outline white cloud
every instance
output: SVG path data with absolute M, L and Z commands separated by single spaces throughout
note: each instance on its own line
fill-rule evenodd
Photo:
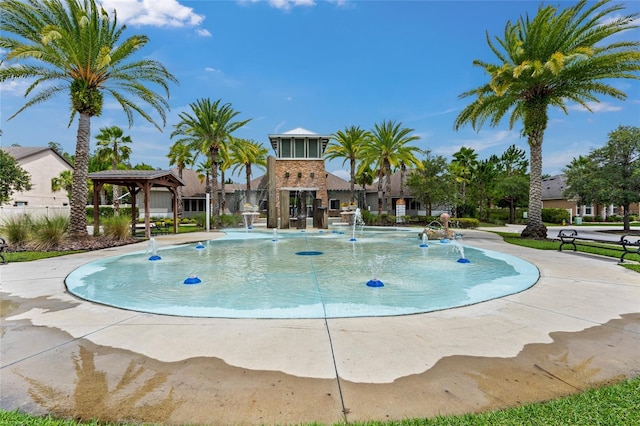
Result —
M 590 110 L 595 113 L 600 112 L 613 112 L 618 111 L 622 109 L 622 107 L 613 105 L 607 102 L 587 102 L 586 104 L 589 109 L 586 109 L 583 105 L 577 104 L 571 105 L 567 107 L 568 110 L 581 111 L 587 112 Z
M 103 7 L 109 12 L 115 9 L 119 20 L 134 25 L 145 25 L 161 27 L 190 27 L 200 25 L 204 19 L 204 15 L 199 15 L 194 12 L 192 8 L 184 6 L 176 0 L 102 0 Z
M 338 169 L 340 170 L 331 171 L 331 173 L 343 179 L 343 180 L 350 181 L 350 173 L 348 170 L 344 170 Z
M 306 7 L 315 6 L 315 0 L 267 0 L 267 3 L 272 7 L 279 9 L 288 11 L 295 7 L 300 7 L 298 6 Z M 262 2 L 265 0 L 237 0 L 239 4 L 257 3 Z
M 211 37 L 212 35 L 208 30 L 201 28 L 199 28 L 195 30 L 197 34 L 202 37 Z
M 274 129 L 274 133 L 277 134 L 281 128 L 285 125 L 286 121 L 281 121 Z
M 209 72 L 213 72 L 220 73 L 221 71 L 221 70 L 211 67 L 205 67 L 205 71 Z

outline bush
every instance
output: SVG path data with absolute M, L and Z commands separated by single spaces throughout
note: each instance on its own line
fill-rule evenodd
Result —
M 7 239 L 11 243 L 15 245 L 22 245 L 29 239 L 31 227 L 31 220 L 29 215 L 15 215 L 7 218 L 2 224 L 0 231 Z
M 219 216 L 220 221 L 220 225 L 223 227 L 236 227 L 242 225 L 244 225 L 242 217 L 239 215 L 225 214 L 223 214 Z
M 457 222 L 458 227 L 462 229 L 469 229 L 476 228 L 478 227 L 480 223 L 478 219 L 472 218 L 460 218 L 456 219 L 451 219 L 450 222 Z
M 32 223 L 32 237 L 28 244 L 32 248 L 37 251 L 48 251 L 58 246 L 64 237 L 69 227 L 69 218 L 65 216 L 57 215 L 51 218 L 47 217 L 43 217 L 35 220 Z
M 120 214 L 121 215 L 109 217 L 105 219 L 103 225 L 104 235 L 110 238 L 117 240 L 123 240 L 129 237 L 131 233 L 131 224 L 130 217 Z
M 570 221 L 569 213 L 567 210 L 560 208 L 542 208 L 542 218 L 543 222 L 561 224 L 564 219 L 565 223 Z
M 620 222 L 623 220 L 621 216 L 615 215 L 610 215 L 612 216 L 608 216 L 606 221 L 609 222 Z

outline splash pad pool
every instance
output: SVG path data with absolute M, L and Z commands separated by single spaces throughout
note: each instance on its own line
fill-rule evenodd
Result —
M 456 241 L 445 243 L 434 241 L 422 248 L 415 229 L 377 230 L 360 230 L 354 242 L 350 232 L 281 232 L 277 237 L 269 232 L 230 231 L 222 238 L 205 242 L 197 249 L 198 243 L 159 250 L 160 260 L 150 261 L 148 252 L 140 252 L 98 260 L 76 269 L 66 279 L 67 290 L 76 296 L 98 303 L 141 312 L 196 317 L 254 318 L 329 318 L 400 315 L 427 312 L 472 304 L 519 292 L 532 286 L 539 278 L 538 270 L 528 262 L 502 253 L 465 246 Z M 378 280 L 385 285 L 375 287 L 366 285 L 370 280 Z M 199 282 L 188 286 L 184 282 L 191 278 L 198 278 Z M 470 263 L 458 263 L 461 257 Z

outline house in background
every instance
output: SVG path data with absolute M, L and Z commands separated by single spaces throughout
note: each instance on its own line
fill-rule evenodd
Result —
M 611 205 L 591 204 L 593 205 L 582 205 L 578 204 L 578 200 L 565 198 L 564 192 L 567 188 L 567 179 L 565 175 L 556 175 L 542 180 L 542 196 L 543 208 L 560 208 L 568 210 L 573 221 L 573 217 L 594 217 L 598 216 L 603 220 L 610 216 L 615 215 L 622 216 L 624 213 L 622 208 Z M 638 214 L 640 207 L 640 203 L 635 203 L 630 208 L 631 214 Z
M 73 171 L 73 167 L 65 158 L 49 147 L 28 147 L 13 146 L 0 148 L 15 159 L 16 163 L 22 168 L 29 173 L 32 189 L 28 191 L 14 193 L 8 205 L 18 207 L 62 207 L 69 206 L 69 199 L 65 190 L 51 191 L 51 184 L 52 178 L 58 177 L 62 171 Z

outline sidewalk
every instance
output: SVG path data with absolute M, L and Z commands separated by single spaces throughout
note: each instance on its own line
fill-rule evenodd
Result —
M 571 252 L 540 251 L 506 244 L 489 232 L 464 230 L 465 244 L 509 253 L 536 264 L 542 274 L 538 283 L 528 291 L 472 306 L 424 314 L 393 317 L 305 320 L 246 320 L 215 318 L 185 318 L 137 313 L 93 304 L 76 298 L 65 292 L 64 277 L 77 267 L 100 257 L 147 249 L 147 243 L 25 263 L 13 263 L 0 267 L 1 317 L 1 408 L 109 421 L 141 421 L 174 424 L 290 424 L 317 422 L 327 424 L 344 421 L 393 420 L 495 409 L 532 401 L 546 400 L 640 374 L 640 280 L 638 274 L 618 266 L 615 261 Z M 213 233 L 156 236 L 159 246 L 207 240 Z

